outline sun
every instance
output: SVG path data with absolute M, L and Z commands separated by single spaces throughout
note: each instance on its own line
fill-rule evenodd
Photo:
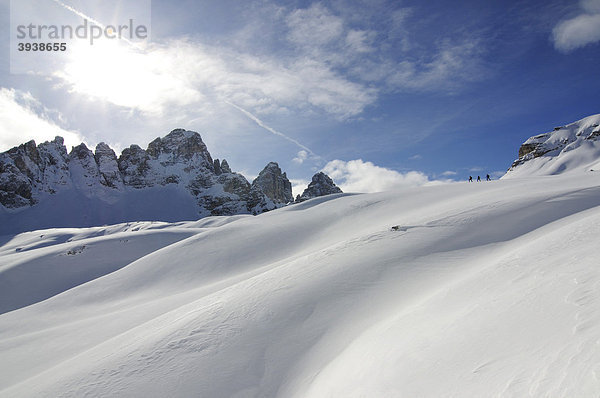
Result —
M 133 46 L 129 43 L 119 40 L 104 39 L 96 42 L 92 45 L 84 41 L 72 43 L 69 49 L 70 54 L 63 69 L 55 74 L 70 85 L 73 91 L 98 99 L 110 102 L 119 106 L 152 110 L 158 96 L 172 85 L 172 78 L 155 58 L 152 53 Z

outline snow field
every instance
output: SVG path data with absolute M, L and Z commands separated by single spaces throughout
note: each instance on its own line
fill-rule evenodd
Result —
M 0 286 L 21 285 L 4 294 L 1 302 L 19 302 L 19 308 L 0 315 L 0 396 L 15 397 L 107 396 L 254 397 L 364 397 L 598 396 L 600 392 L 599 310 L 600 190 L 595 172 L 577 176 L 555 176 L 470 184 L 460 183 L 365 195 L 333 195 L 257 216 L 216 217 L 188 223 L 164 224 L 139 223 L 137 232 L 127 224 L 96 229 L 36 231 L 11 238 L 0 249 Z M 85 245 L 85 249 L 71 256 L 64 253 Z M 123 245 L 125 238 L 138 246 Z

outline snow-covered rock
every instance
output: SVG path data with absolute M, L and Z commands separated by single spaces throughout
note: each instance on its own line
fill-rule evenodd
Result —
M 198 133 L 176 128 L 166 136 L 152 141 L 145 150 L 136 144 L 126 148 L 118 158 L 113 150 L 105 143 L 97 144 L 94 154 L 84 143 L 74 147 L 68 155 L 62 138 L 58 137 L 53 141 L 36 146 L 34 140 L 0 154 L 0 209 L 1 233 L 53 226 L 89 226 L 143 219 L 170 221 L 196 218 L 212 215 L 258 214 L 292 202 L 291 183 L 276 163 L 269 163 L 251 185 L 243 175 L 233 172 L 226 160 L 213 159 Z M 46 202 L 46 208 L 51 208 L 54 215 L 63 214 L 64 222 L 59 221 L 60 217 L 39 217 L 40 213 L 49 212 L 39 205 Z M 79 220 L 70 213 L 79 211 L 86 207 Z M 31 207 L 39 206 L 36 211 L 30 212 Z M 33 216 L 25 217 L 29 211 Z M 21 214 L 15 217 L 15 211 Z M 143 203 L 138 203 L 143 196 Z
M 119 170 L 119 168 L 116 155 L 113 149 L 103 142 L 101 142 L 96 147 L 94 156 L 101 177 L 100 182 L 103 185 L 112 188 L 122 190 L 124 187 L 123 178 Z
M 322 172 L 317 172 L 312 178 L 312 180 L 302 194 L 297 196 L 296 202 L 300 202 L 311 199 L 317 197 L 328 195 L 332 194 L 343 193 L 341 189 L 337 186 L 335 184 L 331 178 L 326 174 Z
M 33 140 L 0 154 L 0 204 L 9 209 L 20 208 L 36 204 L 44 193 L 53 194 L 70 183 L 67 152 L 61 137 L 56 137 L 55 140 L 37 146 Z
M 523 177 L 533 175 L 552 175 L 575 171 L 588 171 L 600 168 L 600 113 L 585 118 L 573 123 L 563 126 L 555 127 L 553 131 L 531 137 L 522 144 L 518 153 L 518 159 L 514 161 L 504 178 L 517 177 Z
M 98 165 L 92 151 L 88 149 L 86 145 L 83 143 L 73 148 L 68 157 L 70 174 L 75 188 L 84 193 L 85 196 L 90 197 L 96 195 L 97 188 L 100 188 L 101 184 L 101 177 Z

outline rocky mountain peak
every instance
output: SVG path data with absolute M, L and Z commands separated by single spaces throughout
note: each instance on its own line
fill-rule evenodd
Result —
M 225 173 L 232 173 L 232 172 L 228 163 L 225 159 L 223 159 L 220 166 L 224 174 Z
M 301 202 L 313 198 L 327 195 L 331 194 L 342 193 L 342 191 L 333 181 L 328 175 L 322 172 L 317 172 L 312 178 L 312 180 L 302 194 L 297 196 L 296 202 Z
M 149 144 L 146 151 L 150 157 L 157 159 L 162 155 L 166 155 L 164 161 L 176 161 L 181 159 L 190 160 L 195 156 L 199 156 L 205 160 L 212 168 L 213 161 L 208 151 L 206 146 L 202 140 L 200 134 L 182 129 L 176 129 L 171 131 L 168 135 L 162 138 L 157 138 Z
M 77 146 L 73 147 L 70 153 L 69 152 L 69 157 L 72 158 L 85 159 L 90 157 L 94 155 L 92 153 L 83 142 Z
M 292 190 L 291 184 L 287 177 L 286 173 L 282 171 L 277 162 L 269 162 L 252 183 L 253 189 L 259 189 L 270 199 L 276 204 L 285 204 L 293 201 Z
M 101 142 L 96 146 L 94 156 L 100 175 L 100 183 L 105 186 L 117 189 L 122 189 L 123 185 L 123 179 L 119 170 L 117 157 L 113 149 L 103 142 Z
M 228 174 L 232 173 L 232 171 L 229 166 L 226 160 L 224 159 L 220 162 L 219 159 L 214 159 L 213 165 L 214 169 L 214 172 L 217 176 L 227 172 Z
M 30 206 L 33 215 L 43 209 L 77 205 L 79 209 L 63 208 L 61 214 L 74 213 L 69 226 L 58 217 L 44 225 L 31 225 L 26 228 L 94 225 L 127 221 L 143 219 L 172 221 L 197 218 L 212 215 L 257 214 L 293 203 L 292 187 L 287 175 L 276 162 L 269 162 L 251 184 L 243 175 L 233 172 L 226 159 L 213 159 L 199 133 L 176 128 L 165 136 L 152 141 L 146 150 L 134 144 L 124 149 L 119 157 L 104 141 L 98 144 L 93 152 L 83 143 L 74 147 L 68 153 L 61 136 L 39 145 L 31 141 L 0 154 L 0 217 L 9 217 L 2 207 L 27 212 Z M 328 176 L 318 174 L 313 177 L 313 181 L 303 196 L 305 198 L 340 192 Z
M 59 146 L 64 146 L 64 141 L 63 137 L 59 136 L 56 136 L 53 141 L 49 142 L 52 143 L 53 143 Z

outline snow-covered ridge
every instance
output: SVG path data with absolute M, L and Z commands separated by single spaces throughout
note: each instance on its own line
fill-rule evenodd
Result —
M 574 171 L 588 171 L 600 168 L 600 114 L 590 116 L 568 125 L 555 127 L 553 131 L 531 137 L 523 143 L 519 149 L 518 158 L 512 165 L 504 177 L 522 177 L 530 175 L 551 175 Z

